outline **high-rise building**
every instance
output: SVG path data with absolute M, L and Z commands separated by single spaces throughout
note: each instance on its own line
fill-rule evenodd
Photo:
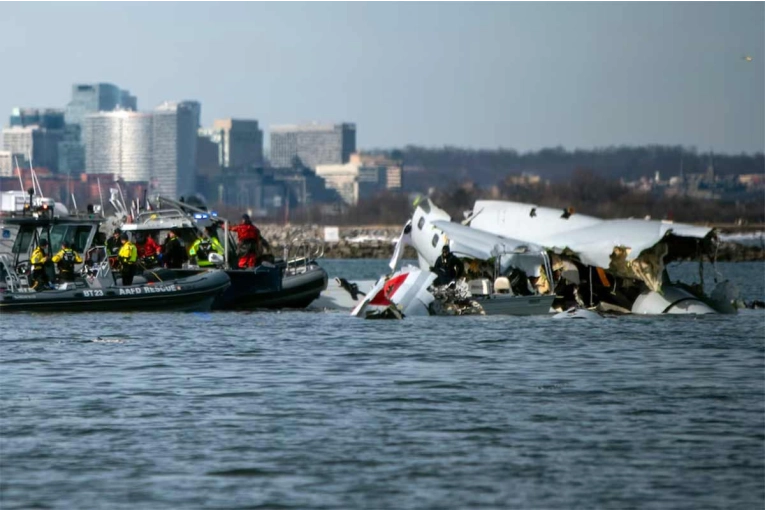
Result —
M 271 134 L 270 155 L 272 166 L 277 167 L 292 167 L 296 156 L 305 167 L 314 168 L 319 165 L 339 164 L 348 163 L 351 154 L 356 151 L 356 125 L 351 123 L 323 125 L 317 124 L 271 126 Z
M 86 116 L 100 112 L 110 112 L 118 109 L 132 111 L 137 111 L 137 99 L 126 90 L 122 90 L 113 84 L 105 83 L 95 84 L 73 84 L 72 89 L 72 97 L 65 110 L 65 116 L 66 128 L 59 146 L 59 155 L 58 168 L 61 173 L 81 172 L 86 169 L 86 149 L 81 138 L 81 127 Z
M 110 173 L 128 182 L 141 181 L 150 181 L 152 174 L 152 152 L 153 114 L 124 111 L 114 111 L 112 112 L 102 112 L 86 115 L 82 122 L 82 140 L 86 149 L 86 173 L 91 174 L 99 174 Z
M 64 129 L 64 110 L 48 108 L 43 109 L 37 108 L 14 108 L 11 113 L 9 125 L 12 127 L 28 127 L 33 125 L 37 125 L 41 128 L 53 130 L 60 130 Z
M 54 172 L 57 172 L 58 156 L 58 144 L 62 138 L 63 130 L 46 129 L 36 125 L 25 126 L 15 126 L 3 129 L 3 149 L 15 155 L 21 164 L 23 162 L 25 166 L 32 165 L 36 167 L 44 167 Z M 32 161 L 28 161 L 31 155 Z
M 0 153 L 0 176 L 5 177 L 10 177 L 14 175 L 14 171 L 13 154 L 9 151 L 2 150 Z
M 69 124 L 64 127 L 62 139 L 58 145 L 58 172 L 64 174 L 82 173 L 86 171 L 85 155 L 85 147 L 81 139 L 82 128 L 80 124 Z
M 128 182 L 146 181 L 151 183 L 151 192 L 175 198 L 195 190 L 197 128 L 199 121 L 200 104 L 196 102 L 165 102 L 152 112 L 144 113 L 125 111 L 102 112 L 86 115 L 83 121 L 82 139 L 86 148 L 86 170 L 88 174 L 99 173 L 112 173 Z
M 86 115 L 103 111 L 112 111 L 118 109 L 137 110 L 137 101 L 135 96 L 131 96 L 127 90 L 120 90 L 117 86 L 107 83 L 99 83 L 95 84 L 73 84 L 72 89 L 72 97 L 66 108 L 65 118 L 66 124 L 80 124 Z
M 5 149 L 16 155 L 17 159 L 25 165 L 29 165 L 29 157 L 31 154 L 34 166 L 47 168 L 55 173 L 58 169 L 58 151 L 57 144 L 63 138 L 64 118 L 64 110 L 47 108 L 13 108 L 9 123 L 10 127 L 3 129 L 4 143 Z
M 220 148 L 220 166 L 227 168 L 239 168 L 251 166 L 260 167 L 263 163 L 263 133 L 256 120 L 242 120 L 230 119 L 218 119 L 214 121 L 212 132 L 214 137 L 219 138 Z
M 197 133 L 201 108 L 200 103 L 193 101 L 183 101 L 181 102 L 166 102 L 156 108 L 153 114 L 153 166 L 152 181 L 153 191 L 163 195 L 176 198 L 188 193 L 194 192 L 196 188 L 196 163 Z

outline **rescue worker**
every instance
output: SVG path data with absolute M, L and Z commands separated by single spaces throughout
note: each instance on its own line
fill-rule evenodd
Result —
M 122 233 L 120 238 L 122 245 L 118 253 L 118 257 L 121 265 L 122 286 L 127 286 L 132 285 L 136 270 L 137 254 L 137 248 L 129 239 L 127 233 Z
M 197 239 L 191 247 L 189 251 L 189 255 L 192 261 L 196 261 L 197 265 L 201 267 L 207 267 L 215 265 L 207 259 L 211 253 L 216 253 L 221 256 L 224 255 L 224 249 L 218 239 L 213 235 L 212 230 L 208 225 L 203 230 L 203 234 L 201 238 Z
M 136 232 L 135 244 L 138 252 L 138 257 L 145 268 L 149 268 L 154 267 L 158 264 L 158 260 L 157 256 L 161 250 L 160 246 L 154 241 L 150 233 Z
M 49 255 L 47 251 L 48 247 L 48 243 L 47 239 L 41 239 L 38 245 L 33 252 L 30 258 L 30 262 L 32 266 L 32 271 L 31 275 L 33 282 L 32 289 L 39 291 L 43 290 L 49 283 L 49 279 L 46 271 L 45 266 L 49 261 Z
M 106 249 L 108 257 L 117 257 L 119 252 L 122 245 L 120 237 L 121 232 L 120 229 L 113 230 L 112 236 L 106 242 Z
M 83 261 L 79 254 L 75 251 L 73 249 L 68 241 L 63 241 L 61 250 L 52 257 L 52 262 L 57 265 L 59 272 L 59 280 L 63 282 L 74 282 L 74 272 L 75 264 L 82 263 Z
M 446 285 L 454 281 L 462 276 L 464 270 L 463 263 L 453 254 L 452 254 L 448 245 L 444 245 L 442 249 L 442 253 L 431 270 L 438 275 L 437 281 L 433 282 L 437 285 Z
M 262 252 L 261 241 L 261 237 L 259 229 L 253 225 L 248 214 L 243 214 L 241 223 L 229 229 L 236 233 L 238 239 L 237 254 L 239 257 L 238 267 L 241 268 L 255 267 L 257 263 L 257 256 Z
M 164 267 L 172 269 L 182 268 L 183 264 L 186 259 L 186 252 L 180 240 L 177 236 L 175 230 L 170 230 L 166 239 L 162 247 L 162 262 Z

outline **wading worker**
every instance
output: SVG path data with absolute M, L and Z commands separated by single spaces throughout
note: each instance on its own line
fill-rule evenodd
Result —
M 118 254 L 118 257 L 121 264 L 121 274 L 123 286 L 127 286 L 132 285 L 133 279 L 136 271 L 137 249 L 135 245 L 129 241 L 127 233 L 122 233 L 120 237 L 122 244 Z
M 39 291 L 43 289 L 48 283 L 48 277 L 44 266 L 49 262 L 48 247 L 48 243 L 47 239 L 41 239 L 38 245 L 33 252 L 30 258 L 30 262 L 32 266 L 32 271 L 31 275 L 33 282 L 32 288 Z
M 60 281 L 65 282 L 74 282 L 74 272 L 75 264 L 83 262 L 82 258 L 72 249 L 71 244 L 67 241 L 63 241 L 61 250 L 52 257 L 52 262 L 56 264 L 58 268 Z
M 441 255 L 437 260 L 434 266 L 431 270 L 439 276 L 435 283 L 438 285 L 445 285 L 450 283 L 461 277 L 463 272 L 463 264 L 455 255 L 451 253 L 449 246 L 445 245 L 442 249 Z

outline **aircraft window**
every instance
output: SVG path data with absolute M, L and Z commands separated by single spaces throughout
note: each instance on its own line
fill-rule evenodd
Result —
M 434 234 L 432 241 L 432 246 L 435 248 L 437 246 L 439 239 L 439 234 Z
M 422 230 L 423 227 L 425 222 L 425 218 L 423 217 L 422 216 L 419 220 L 417 225 L 419 230 Z

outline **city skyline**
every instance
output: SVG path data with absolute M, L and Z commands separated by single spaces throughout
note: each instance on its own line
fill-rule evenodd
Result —
M 763 71 L 765 3 L 546 4 L 542 3 L 460 4 L 4 4 L 0 25 L 6 41 L 0 56 L 18 77 L 3 84 L 0 107 L 5 116 L 14 107 L 64 107 L 72 83 L 116 83 L 138 98 L 140 110 L 150 110 L 168 98 L 193 99 L 202 102 L 202 126 L 209 126 L 215 118 L 257 119 L 268 133 L 271 125 L 312 122 L 354 122 L 360 127 L 358 146 L 365 149 L 400 147 L 406 145 L 510 148 L 523 152 L 561 145 L 568 149 L 629 145 L 681 145 L 719 153 L 762 152 L 765 148 L 765 75 Z

